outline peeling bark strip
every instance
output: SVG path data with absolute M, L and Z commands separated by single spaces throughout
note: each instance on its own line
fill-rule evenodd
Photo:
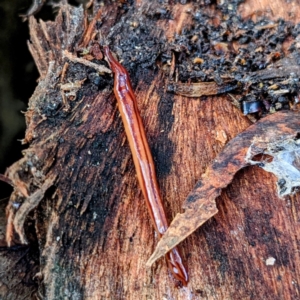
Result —
M 275 174 L 278 178 L 279 196 L 293 193 L 294 188 L 300 186 L 300 169 L 299 165 L 300 151 L 300 143 L 298 135 L 300 131 L 300 123 L 299 114 L 288 111 L 270 115 L 253 125 L 229 142 L 224 149 L 216 158 L 203 175 L 201 180 L 197 183 L 194 189 L 188 196 L 183 207 L 186 211 L 182 214 L 177 214 L 170 226 L 159 242 L 154 252 L 146 264 L 150 266 L 159 258 L 164 255 L 188 236 L 210 218 L 218 212 L 215 199 L 221 194 L 222 189 L 228 186 L 233 179 L 235 174 L 241 169 L 252 164 L 256 164 Z M 251 159 L 260 154 L 267 154 L 273 157 L 272 161 L 269 163 L 263 160 L 258 162 Z M 283 162 L 284 167 L 280 166 Z
M 73 52 L 74 48 L 81 39 L 84 29 L 84 11 L 82 6 L 74 7 L 68 5 L 60 4 L 60 9 L 56 18 L 56 22 L 45 22 L 40 19 L 39 24 L 35 18 L 29 18 L 30 36 L 30 40 L 28 44 L 29 49 L 34 59 L 42 80 L 44 79 L 49 70 L 50 62 L 55 63 L 55 67 L 59 69 L 63 66 L 63 50 Z M 65 24 L 64 29 L 56 25 L 58 24 Z M 48 74 L 50 76 L 55 74 Z
M 14 228 L 19 235 L 22 244 L 27 244 L 27 240 L 25 236 L 24 229 L 24 222 L 30 211 L 37 207 L 44 196 L 46 191 L 53 185 L 56 177 L 52 175 L 48 178 L 47 178 L 42 186 L 25 200 L 25 201 L 17 211 L 14 218 L 13 222 Z
M 55 151 L 55 142 L 49 148 L 43 144 L 24 151 L 24 158 L 14 164 L 7 170 L 7 174 L 14 188 L 14 190 L 10 198 L 9 203 L 6 209 L 7 220 L 6 237 L 6 241 L 9 246 L 13 244 L 14 229 L 18 233 L 21 243 L 27 244 L 27 240 L 24 231 L 24 223 L 30 211 L 37 207 L 44 196 L 46 191 L 53 185 L 57 175 L 48 172 L 52 165 L 54 160 L 53 158 Z
M 234 90 L 238 88 L 238 84 L 233 81 L 229 82 L 225 82 L 221 85 L 219 85 L 215 82 L 210 82 L 188 83 L 179 83 L 169 84 L 168 87 L 168 91 L 177 94 L 187 97 L 196 98 L 203 96 L 210 96 L 222 94 L 227 93 Z

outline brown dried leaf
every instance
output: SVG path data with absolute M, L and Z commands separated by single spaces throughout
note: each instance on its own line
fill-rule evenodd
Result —
M 298 114 L 290 111 L 285 111 L 270 115 L 250 127 L 229 142 L 222 151 L 208 168 L 202 178 L 196 185 L 185 201 L 184 206 L 185 212 L 181 214 L 177 214 L 170 226 L 159 242 L 154 252 L 147 263 L 148 266 L 152 265 L 157 259 L 164 255 L 188 236 L 210 218 L 218 212 L 215 201 L 216 197 L 220 195 L 222 189 L 228 186 L 237 172 L 246 166 L 256 164 L 275 174 L 278 178 L 278 192 L 280 197 L 293 192 L 296 187 L 300 186 L 300 141 L 298 135 L 300 131 L 300 120 Z M 265 162 L 251 160 L 256 156 L 263 153 L 273 157 L 273 161 Z

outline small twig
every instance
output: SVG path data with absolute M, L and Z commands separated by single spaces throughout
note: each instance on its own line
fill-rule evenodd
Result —
M 63 83 L 67 70 L 69 66 L 70 65 L 66 62 L 64 65 L 61 73 L 60 82 Z
M 89 67 L 93 68 L 99 72 L 100 73 L 111 73 L 111 70 L 104 66 L 93 63 L 85 59 L 76 57 L 76 56 L 66 50 L 64 50 L 63 53 L 63 57 L 65 57 L 69 59 L 71 61 L 76 63 L 80 63 Z
M 26 218 L 30 211 L 37 207 L 41 200 L 43 199 L 44 195 L 48 188 L 52 186 L 56 178 L 56 175 L 53 175 L 46 179 L 44 183 L 41 187 L 28 197 L 17 211 L 11 218 L 8 222 L 7 228 L 9 228 L 8 224 L 9 225 L 13 224 L 13 226 L 15 230 L 19 235 L 22 244 L 27 244 L 24 231 L 24 223 Z M 12 229 L 10 227 L 10 229 L 7 233 L 7 242 L 9 246 L 11 242 Z M 11 212 L 12 210 L 8 211 Z
M 84 34 L 83 40 L 81 44 L 80 43 L 79 48 L 86 48 L 89 42 L 93 39 L 94 31 L 97 20 L 101 17 L 102 12 L 102 8 L 101 10 L 100 8 L 96 15 L 90 23 L 87 28 Z

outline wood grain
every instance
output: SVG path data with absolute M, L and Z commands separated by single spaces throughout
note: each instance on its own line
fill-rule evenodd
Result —
M 71 111 L 52 113 L 53 107 L 61 100 L 60 92 L 56 85 L 64 63 L 62 49 L 72 52 L 83 34 L 84 20 L 83 10 L 63 5 L 55 22 L 37 22 L 30 17 L 31 40 L 30 48 L 40 72 L 41 79 L 29 103 L 25 141 L 30 145 L 25 154 L 26 161 L 35 155 L 39 158 L 35 166 L 45 176 L 58 175 L 55 186 L 49 189 L 35 213 L 35 224 L 40 252 L 40 268 L 43 279 L 39 286 L 39 291 L 47 300 L 58 299 L 276 299 L 296 299 L 300 297 L 299 281 L 300 201 L 299 195 L 291 197 L 284 201 L 276 196 L 276 178 L 256 167 L 250 167 L 239 172 L 230 185 L 217 200 L 219 213 L 182 243 L 183 255 L 189 270 L 190 282 L 187 288 L 176 289 L 164 261 L 159 261 L 151 268 L 144 267 L 158 241 L 151 224 L 142 194 L 139 188 L 129 147 L 108 78 L 107 88 L 99 92 L 86 83 L 81 90 L 83 97 L 74 101 Z M 135 93 L 157 170 L 158 180 L 169 221 L 181 210 L 184 199 L 210 163 L 223 148 L 225 143 L 247 128 L 251 123 L 230 101 L 226 95 L 219 97 L 208 97 L 205 101 L 193 100 L 166 92 L 167 80 L 161 70 L 140 68 L 133 74 Z M 171 20 L 157 21 L 158 26 L 150 33 L 160 39 L 162 30 L 166 32 L 165 36 L 169 39 L 184 26 L 192 23 L 186 10 L 195 9 L 197 4 L 190 3 L 186 5 L 177 4 L 171 7 L 178 22 Z M 265 11 L 271 4 L 273 12 L 282 12 L 285 17 L 289 9 L 285 1 L 262 1 L 248 0 L 240 7 L 244 17 L 258 10 Z M 103 6 L 103 35 L 109 34 L 109 30 L 117 21 L 121 9 L 116 2 Z M 131 15 L 126 15 L 127 21 L 135 20 L 141 14 L 155 9 L 159 4 L 147 8 L 149 2 L 140 0 Z M 70 65 L 74 77 L 88 74 L 87 67 L 78 64 Z M 24 170 L 24 166 L 18 161 L 14 166 L 16 171 Z M 270 257 L 276 258 L 274 265 L 266 265 L 266 261 Z M 35 177 L 25 178 L 32 187 Z

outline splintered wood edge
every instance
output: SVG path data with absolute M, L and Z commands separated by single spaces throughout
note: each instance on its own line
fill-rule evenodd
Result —
M 227 187 L 232 181 L 235 175 L 238 171 L 246 166 L 251 164 L 251 158 L 262 153 L 272 145 L 278 142 L 282 144 L 296 137 L 300 127 L 300 121 L 297 113 L 290 111 L 283 111 L 268 116 L 251 126 L 228 143 L 224 149 L 217 157 L 207 169 L 202 179 L 196 185 L 194 189 L 189 195 L 184 205 L 185 212 L 181 214 L 177 214 L 167 230 L 158 243 L 154 252 L 146 263 L 147 266 L 151 266 L 155 261 L 164 255 L 176 246 L 209 219 L 218 212 L 215 199 L 221 194 L 222 189 Z

